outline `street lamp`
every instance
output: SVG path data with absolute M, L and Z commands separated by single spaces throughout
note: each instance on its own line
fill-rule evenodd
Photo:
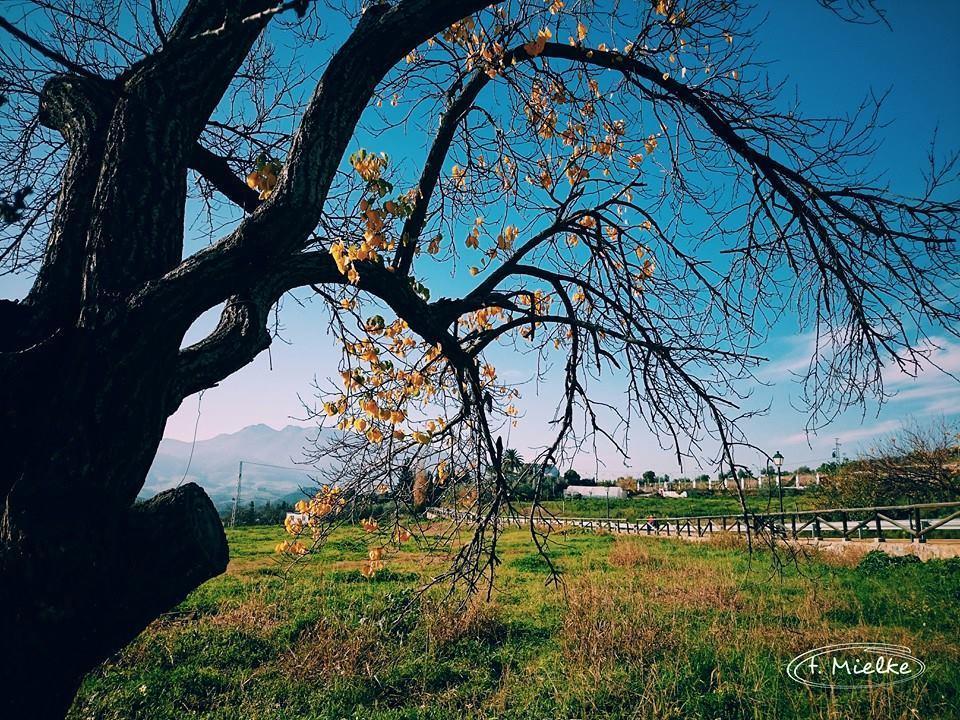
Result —
M 784 512 L 781 479 L 781 470 L 784 458 L 778 450 L 772 459 L 777 469 L 777 485 L 779 497 L 780 511 L 782 513 Z

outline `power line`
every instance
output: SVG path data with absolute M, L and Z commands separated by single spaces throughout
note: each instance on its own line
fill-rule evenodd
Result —
M 248 465 L 289 471 L 293 471 L 309 476 L 309 474 L 306 470 L 289 466 L 283 466 L 246 460 L 241 459 L 239 462 L 237 485 L 231 514 L 230 523 L 231 528 L 236 527 L 236 518 L 241 495 L 243 467 L 245 462 Z
M 281 466 L 272 464 L 256 462 L 247 460 L 240 460 L 240 462 L 249 465 L 279 469 L 298 472 L 304 474 L 309 474 L 306 470 L 289 466 Z
M 185 480 L 187 476 L 192 463 L 197 441 L 197 435 L 201 414 L 201 408 L 202 400 L 205 390 L 200 390 L 198 397 L 197 413 L 190 452 L 185 470 L 183 475 L 176 487 L 180 487 Z

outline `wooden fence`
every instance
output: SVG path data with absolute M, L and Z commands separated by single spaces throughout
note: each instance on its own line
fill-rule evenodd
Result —
M 850 540 L 854 538 L 882 541 L 895 535 L 909 539 L 913 542 L 925 543 L 932 534 L 960 530 L 960 502 L 945 502 L 890 506 L 827 509 L 776 513 L 649 518 L 639 522 L 631 522 L 621 518 L 592 518 L 556 517 L 542 511 L 532 521 L 550 527 L 577 527 L 626 534 L 677 537 L 700 537 L 719 532 L 744 533 L 748 531 L 770 533 L 783 538 L 798 539 L 805 538 Z M 431 507 L 426 510 L 427 517 L 476 521 L 476 516 L 448 508 Z M 499 522 L 519 526 L 530 525 L 530 516 L 504 515 Z

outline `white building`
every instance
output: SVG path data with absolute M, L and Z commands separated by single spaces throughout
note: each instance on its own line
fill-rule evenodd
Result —
M 626 497 L 625 491 L 621 488 L 617 486 L 592 486 L 570 485 L 564 490 L 564 497 L 590 497 L 618 499 L 622 499 Z

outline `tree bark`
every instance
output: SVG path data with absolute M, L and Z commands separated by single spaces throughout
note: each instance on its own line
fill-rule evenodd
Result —
M 4 649 L 0 657 L 0 717 L 61 718 L 67 712 L 85 673 L 135 638 L 155 617 L 179 603 L 194 587 L 225 570 L 228 558 L 226 540 L 216 510 L 200 486 L 190 483 L 162 493 L 114 519 L 111 533 L 92 532 L 85 546 L 73 545 L 66 552 L 48 551 L 39 567 L 35 557 L 5 558 L 4 583 L 0 591 L 0 626 Z M 54 537 L 59 512 L 53 502 L 48 514 Z M 86 518 L 100 524 L 104 518 Z

